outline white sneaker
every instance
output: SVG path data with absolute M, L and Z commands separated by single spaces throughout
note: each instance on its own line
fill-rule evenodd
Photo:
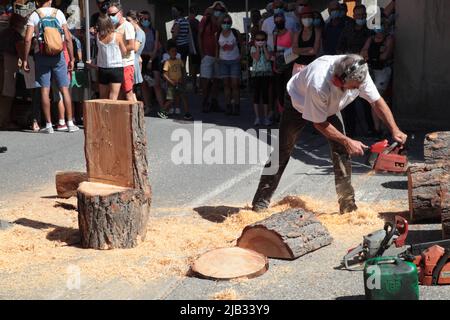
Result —
M 261 123 L 259 118 L 256 118 L 254 122 L 254 126 L 259 126 Z
M 80 130 L 78 126 L 74 125 L 72 126 L 68 126 L 68 131 L 69 133 L 73 133 L 78 131 Z
M 54 132 L 54 131 L 53 127 L 48 127 L 47 129 L 47 127 L 42 129 L 38 132 L 45 134 L 53 134 Z
M 170 108 L 168 112 L 169 115 L 173 115 L 175 113 L 175 109 L 174 108 Z
M 180 108 L 176 108 L 175 110 L 175 114 L 178 115 L 182 114 L 181 113 L 181 112 Z
M 271 126 L 272 124 L 272 122 L 269 118 L 265 118 L 263 124 L 266 126 Z

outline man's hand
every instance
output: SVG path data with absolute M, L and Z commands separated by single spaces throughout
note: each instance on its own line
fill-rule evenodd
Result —
M 400 130 L 398 129 L 392 132 L 392 136 L 395 141 L 403 145 L 406 143 L 408 136 Z
M 29 73 L 30 71 L 29 65 L 27 60 L 24 60 L 22 63 L 22 67 L 25 72 Z
M 72 72 L 74 69 L 74 60 L 70 60 L 68 66 L 68 72 Z
M 349 137 L 344 144 L 345 147 L 348 153 L 352 156 L 363 156 L 365 152 L 365 150 L 369 149 L 369 147 L 362 143 L 362 142 L 350 139 Z

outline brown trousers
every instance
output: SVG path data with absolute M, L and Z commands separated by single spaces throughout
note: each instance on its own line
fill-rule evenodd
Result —
M 272 175 L 262 175 L 258 188 L 254 197 L 253 204 L 254 207 L 268 207 L 272 197 L 278 186 L 283 173 L 288 163 L 295 145 L 301 132 L 309 121 L 303 119 L 302 114 L 293 108 L 289 98 L 284 112 L 281 119 L 279 137 L 279 159 L 278 168 L 272 166 L 272 159 L 266 164 L 266 168 L 271 168 L 271 170 L 276 170 L 276 174 Z M 341 210 L 354 203 L 355 199 L 354 190 L 351 183 L 351 176 L 352 172 L 351 163 L 351 159 L 344 146 L 336 142 L 329 140 L 333 165 L 334 169 L 336 190 Z M 345 134 L 344 126 L 341 120 L 335 115 L 327 120 L 341 132 Z

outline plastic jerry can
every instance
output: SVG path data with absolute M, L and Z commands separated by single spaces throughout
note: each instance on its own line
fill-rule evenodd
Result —
M 367 300 L 419 300 L 418 272 L 415 264 L 404 261 L 397 257 L 376 257 L 368 260 L 365 265 L 364 272 L 365 295 Z

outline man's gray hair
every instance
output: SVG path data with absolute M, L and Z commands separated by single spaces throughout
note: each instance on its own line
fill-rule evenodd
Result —
M 344 82 L 349 81 L 356 81 L 362 83 L 366 78 L 368 74 L 369 70 L 368 66 L 363 57 L 359 55 L 354 54 L 350 54 L 337 61 L 334 65 L 334 75 L 342 79 Z
M 123 9 L 121 2 L 118 0 L 114 1 L 110 1 L 109 6 L 110 7 L 115 7 L 120 11 L 124 10 Z

